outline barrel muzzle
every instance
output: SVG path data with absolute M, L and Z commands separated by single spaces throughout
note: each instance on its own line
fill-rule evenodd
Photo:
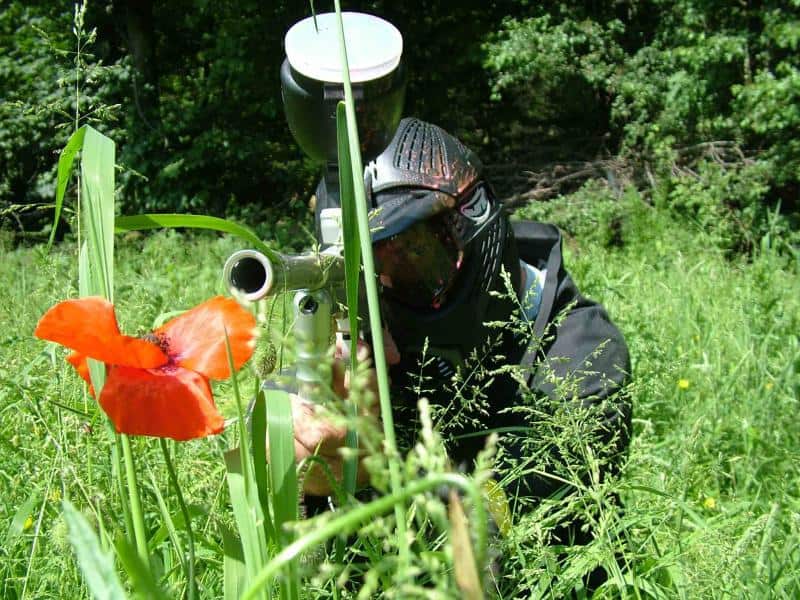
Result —
M 224 265 L 223 276 L 228 288 L 246 300 L 253 301 L 261 299 L 273 292 L 275 273 L 272 263 L 269 258 L 259 251 L 250 249 L 244 249 L 236 252 L 229 257 Z
M 228 258 L 223 268 L 223 278 L 228 288 L 234 293 L 245 300 L 254 301 L 282 292 L 303 289 L 312 291 L 323 288 L 334 288 L 334 297 L 340 296 L 336 291 L 344 284 L 344 262 L 339 249 L 331 248 L 323 252 L 294 255 L 276 253 L 270 257 L 254 249 L 246 249 L 237 251 Z

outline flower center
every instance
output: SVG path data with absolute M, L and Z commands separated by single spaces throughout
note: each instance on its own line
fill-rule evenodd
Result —
M 173 357 L 170 352 L 168 340 L 164 334 L 156 334 L 151 332 L 140 337 L 142 339 L 158 346 L 163 353 L 167 356 L 170 364 L 174 363 Z

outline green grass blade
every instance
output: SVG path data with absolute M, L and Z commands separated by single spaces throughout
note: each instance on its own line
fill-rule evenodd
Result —
M 81 167 L 81 209 L 83 221 L 80 225 L 84 233 L 84 240 L 81 246 L 79 256 L 79 292 L 81 296 L 98 295 L 113 302 L 114 220 L 114 177 L 115 149 L 114 142 L 89 126 L 81 128 L 83 135 L 76 137 L 77 132 L 70 141 L 81 139 L 83 143 Z M 98 398 L 103 386 L 105 377 L 105 367 L 91 358 L 88 362 L 93 386 Z
M 153 473 L 150 470 L 149 474 L 151 486 L 158 506 L 161 519 L 167 530 L 169 538 L 175 550 L 178 554 L 181 565 L 186 573 L 187 567 L 183 546 L 180 540 L 177 529 L 171 514 Z M 151 540 L 148 546 L 151 552 L 154 548 Z
M 88 256 L 91 273 L 92 292 L 103 296 L 113 303 L 114 263 L 114 221 L 115 217 L 114 188 L 115 147 L 114 141 L 86 125 L 83 146 L 81 166 L 82 208 L 85 235 L 88 243 Z
M 386 451 L 389 456 L 389 479 L 392 492 L 396 494 L 400 491 L 402 484 L 390 395 L 388 373 L 383 342 L 383 332 L 380 313 L 380 307 L 368 219 L 365 186 L 361 183 L 353 188 L 354 192 L 358 232 L 363 259 L 364 276 L 371 332 L 373 343 L 373 353 L 384 434 Z M 364 172 L 357 127 L 355 107 L 350 79 L 346 45 L 340 4 L 339 0 L 334 0 L 336 15 L 345 98 L 346 118 L 352 175 L 353 182 L 361 182 Z M 401 540 L 405 539 L 406 529 L 406 519 L 405 508 L 401 502 L 395 505 L 395 513 L 397 524 L 397 535 Z M 409 549 L 407 544 L 401 542 L 398 547 L 402 564 L 409 564 Z
M 149 564 L 144 562 L 135 549 L 125 537 L 119 537 L 114 545 L 118 556 L 127 574 L 138 597 L 156 600 L 169 600 L 169 598 L 162 589 L 149 567 Z
M 387 452 L 394 457 L 397 448 L 389 390 L 389 381 L 383 344 L 383 333 L 380 314 L 380 309 L 367 212 L 367 202 L 364 185 L 353 185 L 358 232 L 362 253 L 371 333 L 373 341 L 373 351 Z M 363 167 L 356 121 L 355 108 L 350 80 L 340 2 L 335 0 L 346 108 L 346 116 L 349 144 L 349 151 L 353 181 L 360 181 L 363 176 Z M 396 460 L 390 460 L 390 478 L 393 491 L 398 491 L 401 482 L 399 468 Z
M 267 412 L 264 392 L 257 389 L 251 417 L 251 428 L 253 444 L 252 453 L 256 487 L 264 516 L 265 524 L 265 532 L 268 540 L 272 540 L 276 544 L 278 544 L 277 536 L 270 512 L 271 510 L 268 466 L 266 450 L 267 428 Z M 263 443 L 257 443 L 263 439 Z
M 266 561 L 266 541 L 261 513 L 260 504 L 253 486 L 247 484 L 248 476 L 245 471 L 246 465 L 242 464 L 240 449 L 235 449 L 225 453 L 224 457 L 226 466 L 228 486 L 235 521 L 240 538 L 248 582 Z
M 253 247 L 272 259 L 278 260 L 278 254 L 262 242 L 254 232 L 248 228 L 228 220 L 210 216 L 182 214 L 143 214 L 139 215 L 118 217 L 116 221 L 116 233 L 138 230 L 145 230 L 161 228 L 190 228 L 214 230 L 234 235 L 252 244 Z
M 266 413 L 270 452 L 269 468 L 271 477 L 272 504 L 279 541 L 287 541 L 285 536 L 280 527 L 285 523 L 298 520 L 297 502 L 298 498 L 291 401 L 288 393 L 283 390 L 266 390 Z
M 176 534 L 174 543 L 181 556 L 181 562 L 184 567 L 187 580 L 187 596 L 188 600 L 194 600 L 196 595 L 195 564 L 194 534 L 192 528 L 191 515 L 184 499 L 176 471 L 175 471 L 166 439 L 162 438 L 159 440 L 161 448 L 171 485 L 173 486 L 183 519 L 183 523 L 187 536 L 187 546 L 188 552 L 185 559 L 178 539 Z M 167 517 L 171 522 L 171 517 L 167 511 Z
M 316 16 L 316 12 L 313 0 L 310 0 L 309 5 L 310 3 L 310 8 L 312 15 L 315 31 L 318 32 L 319 30 Z
M 72 167 L 76 154 L 83 144 L 86 131 L 86 127 L 82 127 L 73 133 L 66 145 L 59 156 L 57 176 L 57 183 L 54 216 L 52 228 L 47 246 L 49 252 L 54 240 L 58 223 L 60 219 L 65 192 L 72 172 Z
M 226 332 L 225 341 L 233 391 L 238 413 L 239 448 L 226 452 L 224 457 L 226 465 L 229 490 L 235 520 L 240 537 L 245 564 L 245 570 L 248 582 L 267 560 L 268 553 L 263 514 L 256 484 L 252 457 L 245 416 L 245 412 L 235 372 L 229 339 Z
M 155 531 L 148 540 L 148 546 L 153 549 L 157 548 L 161 544 L 170 537 L 166 524 L 162 523 Z M 169 515 L 176 530 L 179 531 L 185 528 L 186 518 L 180 509 L 174 511 Z M 188 516 L 195 519 L 209 516 L 204 507 L 199 505 L 187 505 Z
M 355 341 L 358 333 L 359 286 L 361 258 L 361 249 L 359 241 L 353 177 L 353 169 L 349 149 L 349 139 L 346 118 L 346 106 L 344 102 L 340 102 L 337 106 L 337 134 L 339 169 L 340 185 L 340 201 L 342 212 L 342 218 L 346 288 L 346 295 L 350 325 L 351 340 Z M 357 354 L 354 350 L 351 354 L 351 367 L 355 368 L 355 358 Z
M 96 535 L 85 518 L 69 501 L 65 500 L 63 504 L 63 516 L 68 528 L 68 538 L 75 552 L 79 566 L 91 594 L 95 599 L 125 600 L 126 596 L 123 588 L 117 576 L 111 556 L 103 551 Z
M 349 151 L 349 139 L 346 120 L 346 107 L 344 101 L 337 104 L 337 136 L 340 188 L 340 203 L 342 211 L 342 221 L 347 302 L 351 344 L 350 363 L 351 372 L 355 372 L 357 364 L 357 345 L 359 326 L 358 320 L 359 310 L 359 290 L 361 255 L 356 214 L 352 164 Z M 344 463 L 343 472 L 343 485 L 348 496 L 354 495 L 357 481 L 357 473 L 358 459 L 354 452 Z M 358 449 L 358 436 L 355 430 L 351 429 L 347 432 L 346 443 L 349 448 Z M 350 408 L 353 415 L 357 416 L 357 407 L 353 404 Z
M 99 295 L 114 303 L 114 252 L 115 210 L 114 189 L 115 145 L 113 141 L 89 126 L 85 126 L 81 165 L 81 206 L 85 241 L 80 251 L 79 264 L 79 286 L 82 295 Z M 143 564 L 148 564 L 149 556 L 147 551 L 146 536 L 140 498 L 129 440 L 123 435 L 121 439 L 127 481 L 130 510 L 133 519 L 134 535 L 140 558 Z M 88 360 L 90 372 L 97 398 L 100 394 L 103 383 L 103 366 L 95 361 Z
M 271 389 L 265 391 L 266 403 L 267 430 L 269 438 L 270 458 L 269 465 L 271 480 L 272 504 L 277 539 L 281 548 L 291 543 L 293 537 L 283 526 L 298 519 L 298 485 L 295 456 L 291 398 L 287 391 Z M 299 578 L 296 571 L 296 563 L 292 560 L 288 565 L 288 576 L 284 579 L 285 585 L 281 585 L 281 598 L 299 598 Z
M 84 132 L 81 136 L 73 135 L 70 142 L 82 141 L 81 182 L 81 196 L 82 228 L 85 238 L 80 248 L 79 261 L 79 291 L 81 296 L 99 295 L 113 302 L 114 222 L 115 209 L 114 202 L 114 180 L 115 146 L 113 141 L 89 126 L 85 126 L 80 131 Z M 98 397 L 104 383 L 105 373 L 104 366 L 91 358 L 88 362 L 93 386 Z

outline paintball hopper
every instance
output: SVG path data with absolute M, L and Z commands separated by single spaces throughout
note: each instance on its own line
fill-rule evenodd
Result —
M 337 159 L 336 108 L 339 101 L 344 100 L 344 94 L 337 24 L 335 13 L 325 13 L 299 21 L 285 35 L 286 58 L 281 68 L 282 97 L 287 121 L 294 138 L 304 153 L 314 160 L 334 163 Z M 406 80 L 401 60 L 403 40 L 400 32 L 390 23 L 378 17 L 362 13 L 346 12 L 342 14 L 351 83 L 356 106 L 357 122 L 364 160 L 370 160 L 378 155 L 390 142 L 400 120 L 403 106 Z

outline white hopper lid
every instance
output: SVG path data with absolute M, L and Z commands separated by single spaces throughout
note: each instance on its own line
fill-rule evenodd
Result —
M 402 36 L 396 27 L 384 19 L 363 13 L 347 12 L 342 14 L 351 82 L 356 83 L 370 81 L 384 76 L 396 69 L 401 59 L 403 42 Z M 335 13 L 324 13 L 316 15 L 317 31 L 312 17 L 305 18 L 291 27 L 285 37 L 285 50 L 290 66 L 306 77 L 325 82 L 343 83 L 337 26 Z

